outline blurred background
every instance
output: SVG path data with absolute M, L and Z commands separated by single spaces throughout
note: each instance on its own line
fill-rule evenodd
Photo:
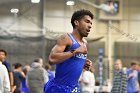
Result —
M 93 22 L 92 28 L 90 33 L 88 37 L 86 38 L 88 42 L 88 58 L 92 60 L 95 68 L 95 74 L 98 75 L 99 63 L 98 59 L 99 57 L 99 50 L 102 49 L 103 55 L 103 62 L 102 60 L 104 71 L 103 69 L 104 79 L 112 78 L 112 74 L 111 74 L 113 66 L 114 60 L 118 58 L 122 59 L 123 64 L 125 67 L 129 67 L 131 60 L 135 60 L 140 61 L 140 37 L 139 39 L 140 34 L 139 30 L 140 30 L 140 0 L 34 0 L 0 0 L 0 48 L 5 49 L 8 53 L 7 60 L 11 65 L 18 62 L 24 65 L 33 63 L 33 58 L 42 57 L 47 64 L 48 60 L 48 56 L 58 37 L 63 34 L 72 32 L 72 27 L 70 22 L 71 18 L 73 12 L 80 9 L 87 9 L 91 11 L 95 16 Z M 100 37 L 104 37 L 99 40 L 95 38 L 100 38 Z

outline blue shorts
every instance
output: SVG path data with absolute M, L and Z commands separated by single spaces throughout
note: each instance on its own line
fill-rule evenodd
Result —
M 82 93 L 80 92 L 80 88 L 79 84 L 69 86 L 65 85 L 62 84 L 57 82 L 56 80 L 52 79 L 50 80 L 46 83 L 46 84 L 44 88 L 44 93 Z

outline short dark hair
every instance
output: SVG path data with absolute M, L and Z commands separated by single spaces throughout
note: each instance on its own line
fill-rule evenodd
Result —
M 36 60 L 35 58 L 33 62 L 39 63 L 40 59 L 38 58 L 36 58 Z
M 42 58 L 36 58 L 36 60 L 35 58 L 33 62 L 40 63 L 40 62 Z
M 132 61 L 131 64 L 131 66 L 136 65 L 138 65 L 138 61 Z
M 46 63 L 45 68 L 47 70 L 51 69 L 51 67 L 48 63 L 47 65 Z
M 90 16 L 92 20 L 94 17 L 94 16 L 89 10 L 81 9 L 82 10 L 75 11 L 72 16 L 71 21 L 71 23 L 74 29 L 75 27 L 74 21 L 76 20 L 80 20 L 81 19 L 86 15 Z
M 21 65 L 23 64 L 18 63 L 15 63 L 14 66 L 15 70 L 16 69 L 23 66 Z
M 7 56 L 7 52 L 3 49 L 0 49 L 0 52 L 2 52 L 6 55 L 4 56 Z

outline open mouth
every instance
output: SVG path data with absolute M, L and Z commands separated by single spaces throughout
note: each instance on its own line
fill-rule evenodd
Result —
M 88 35 L 90 31 L 91 30 L 87 30 Z
M 91 30 L 87 30 L 88 34 L 90 31 Z

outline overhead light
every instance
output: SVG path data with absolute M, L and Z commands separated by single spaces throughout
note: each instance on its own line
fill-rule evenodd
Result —
M 66 3 L 66 4 L 71 6 L 75 4 L 74 0 L 68 0 Z
M 15 8 L 13 8 L 9 11 L 12 13 L 18 13 L 19 11 L 19 9 Z
M 39 3 L 41 1 L 39 0 L 31 0 L 32 3 Z

